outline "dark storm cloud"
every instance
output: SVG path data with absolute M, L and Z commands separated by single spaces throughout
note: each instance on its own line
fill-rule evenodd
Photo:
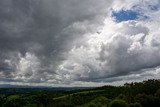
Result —
M 62 49 L 67 49 L 62 47 L 67 44 L 64 42 L 68 39 L 71 40 L 74 38 L 72 34 L 66 34 L 60 35 L 60 32 L 65 28 L 75 22 L 77 22 L 87 20 L 91 20 L 95 18 L 97 13 L 93 6 L 95 4 L 89 0 L 87 1 L 80 2 L 77 0 L 76 1 L 70 0 L 66 2 L 65 0 L 58 0 L 60 1 L 52 0 L 45 0 L 47 1 L 39 0 L 2 0 L 0 4 L 1 4 L 1 8 L 0 17 L 1 23 L 2 23 L 0 27 L 1 33 L 0 41 L 1 45 L 1 49 L 7 50 L 20 51 L 21 53 L 25 53 L 29 48 L 28 46 L 36 44 L 41 46 L 45 48 L 45 52 L 42 48 L 42 50 L 43 51 L 38 53 L 46 54 L 50 54 L 54 49 L 58 49 L 58 51 L 60 47 Z M 88 10 L 88 7 L 92 7 L 90 8 Z
M 106 11 L 103 7 L 105 2 L 102 0 L 100 4 L 95 0 L 85 0 L 81 1 L 77 0 L 36 0 L 0 0 L 0 23 L 1 21 L 0 28 L 0 56 L 1 57 L 0 63 L 4 63 L 0 69 L 7 78 L 7 75 L 12 74 L 13 78 L 17 76 L 17 71 L 20 69 L 24 69 L 23 67 L 19 67 L 21 63 L 30 63 L 26 61 L 33 62 L 26 57 L 30 57 L 25 53 L 30 53 L 30 56 L 35 58 L 36 57 L 40 63 L 38 66 L 39 68 L 37 75 L 41 76 L 38 78 L 47 78 L 40 75 L 40 74 L 46 72 L 50 74 L 55 74 L 56 67 L 59 63 L 65 59 L 65 57 L 62 53 L 66 52 L 71 49 L 73 44 L 72 41 L 79 38 L 85 33 L 83 30 L 77 29 L 77 30 L 72 27 L 73 24 L 77 22 L 90 21 L 93 25 L 102 24 L 101 20 L 98 19 L 102 16 L 103 17 Z M 10 69 L 7 70 L 8 66 Z M 79 32 L 77 35 L 77 31 Z M 8 60 L 8 62 L 5 61 Z M 32 70 L 34 69 L 29 69 Z M 30 71 L 25 71 L 28 72 Z

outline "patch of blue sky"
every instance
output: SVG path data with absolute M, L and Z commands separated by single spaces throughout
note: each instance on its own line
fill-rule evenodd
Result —
M 137 6 L 133 6 L 132 9 L 128 10 L 113 11 L 112 12 L 112 17 L 114 17 L 118 23 L 119 22 L 131 20 L 140 20 L 138 19 L 143 20 L 149 19 L 149 16 L 145 15 L 147 14 L 144 15 L 143 11 L 140 10 L 143 10 L 143 5 L 142 7 L 139 5 L 135 5 Z M 159 11 L 160 9 L 160 4 L 155 4 L 157 5 L 148 5 L 147 8 L 152 11 Z
M 112 17 L 114 17 L 118 23 L 119 22 L 131 20 L 137 20 L 139 17 L 140 16 L 142 15 L 138 12 L 131 10 L 122 10 L 120 11 L 113 11 L 112 13 Z

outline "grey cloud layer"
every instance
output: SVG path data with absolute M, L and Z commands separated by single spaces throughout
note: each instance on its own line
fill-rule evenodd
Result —
M 124 8 L 128 9 L 135 5 L 139 4 L 140 0 L 134 1 L 134 0 L 129 3 L 125 2 L 108 0 L 109 1 L 101 0 L 48 0 L 1 0 L 0 3 L 0 58 L 0 81 L 5 82 L 10 81 L 14 82 L 35 83 L 65 84 L 77 84 L 83 84 L 83 82 L 97 82 L 102 81 L 106 82 L 112 81 L 123 80 L 121 76 L 136 74 L 140 74 L 142 69 L 158 67 L 160 63 L 160 43 L 158 19 L 153 16 L 160 16 L 160 11 L 151 12 L 148 16 L 151 18 L 146 21 L 141 20 L 118 23 L 114 22 L 114 19 L 110 15 L 112 9 L 118 10 L 117 5 L 120 5 L 120 9 Z M 145 6 L 141 6 L 143 11 L 141 12 L 146 12 Z M 157 4 L 156 1 L 151 4 Z M 147 5 L 151 2 L 147 1 Z M 152 10 L 148 10 L 149 13 Z
M 102 23 L 101 19 L 103 19 L 106 12 L 104 8 L 106 2 L 103 0 L 100 3 L 95 0 L 86 0 L 82 1 L 76 0 L 67 0 L 69 1 L 63 0 L 26 0 L 0 0 L 0 19 L 1 23 L 0 28 L 1 33 L 0 40 L 0 51 L 1 49 L 0 55 L 1 59 L 0 63 L 2 76 L 7 78 L 14 79 L 21 74 L 25 74 L 22 72 L 27 72 L 27 75 L 21 77 L 23 82 L 23 78 L 33 75 L 36 71 L 37 75 L 36 78 L 40 80 L 34 80 L 37 82 L 44 78 L 45 79 L 48 77 L 44 74 L 46 71 L 46 75 L 51 74 L 52 78 L 54 78 L 55 70 L 56 72 L 56 67 L 60 62 L 66 58 L 63 53 L 71 49 L 73 44 L 75 43 L 71 43 L 76 39 L 81 38 L 85 32 L 90 32 L 95 29 L 97 25 L 101 25 Z M 86 30 L 77 28 L 73 28 L 73 23 L 80 23 L 82 22 L 90 24 Z M 39 64 L 34 64 L 37 62 Z M 33 64 L 30 62 L 34 62 Z

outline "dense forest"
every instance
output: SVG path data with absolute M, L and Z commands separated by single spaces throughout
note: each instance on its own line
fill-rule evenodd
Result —
M 78 88 L 70 89 L 42 88 L 1 88 L 0 91 L 0 107 L 160 107 L 160 80 L 146 80 L 148 81 L 129 83 L 127 83 L 122 86 L 107 86 L 92 88 L 84 88 L 82 89 Z

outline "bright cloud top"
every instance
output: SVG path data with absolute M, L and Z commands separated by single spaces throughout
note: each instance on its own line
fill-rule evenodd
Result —
M 13 84 L 39 85 L 60 86 L 95 86 L 107 84 L 115 85 L 133 81 L 139 81 L 147 79 L 158 78 L 160 77 L 160 33 L 159 31 L 160 26 L 159 16 L 160 18 L 159 1 L 157 0 L 150 1 L 148 0 L 133 0 L 127 1 L 117 0 L 111 1 L 113 0 L 104 1 L 106 0 L 81 0 L 83 1 L 75 0 L 45 0 L 47 1 L 39 0 L 35 1 L 31 0 L 26 1 L 22 0 L 2 0 L 0 3 L 1 7 L 0 14 L 0 19 L 1 23 L 0 28 L 1 33 L 0 40 L 0 84 L 4 84 L 8 83 Z

